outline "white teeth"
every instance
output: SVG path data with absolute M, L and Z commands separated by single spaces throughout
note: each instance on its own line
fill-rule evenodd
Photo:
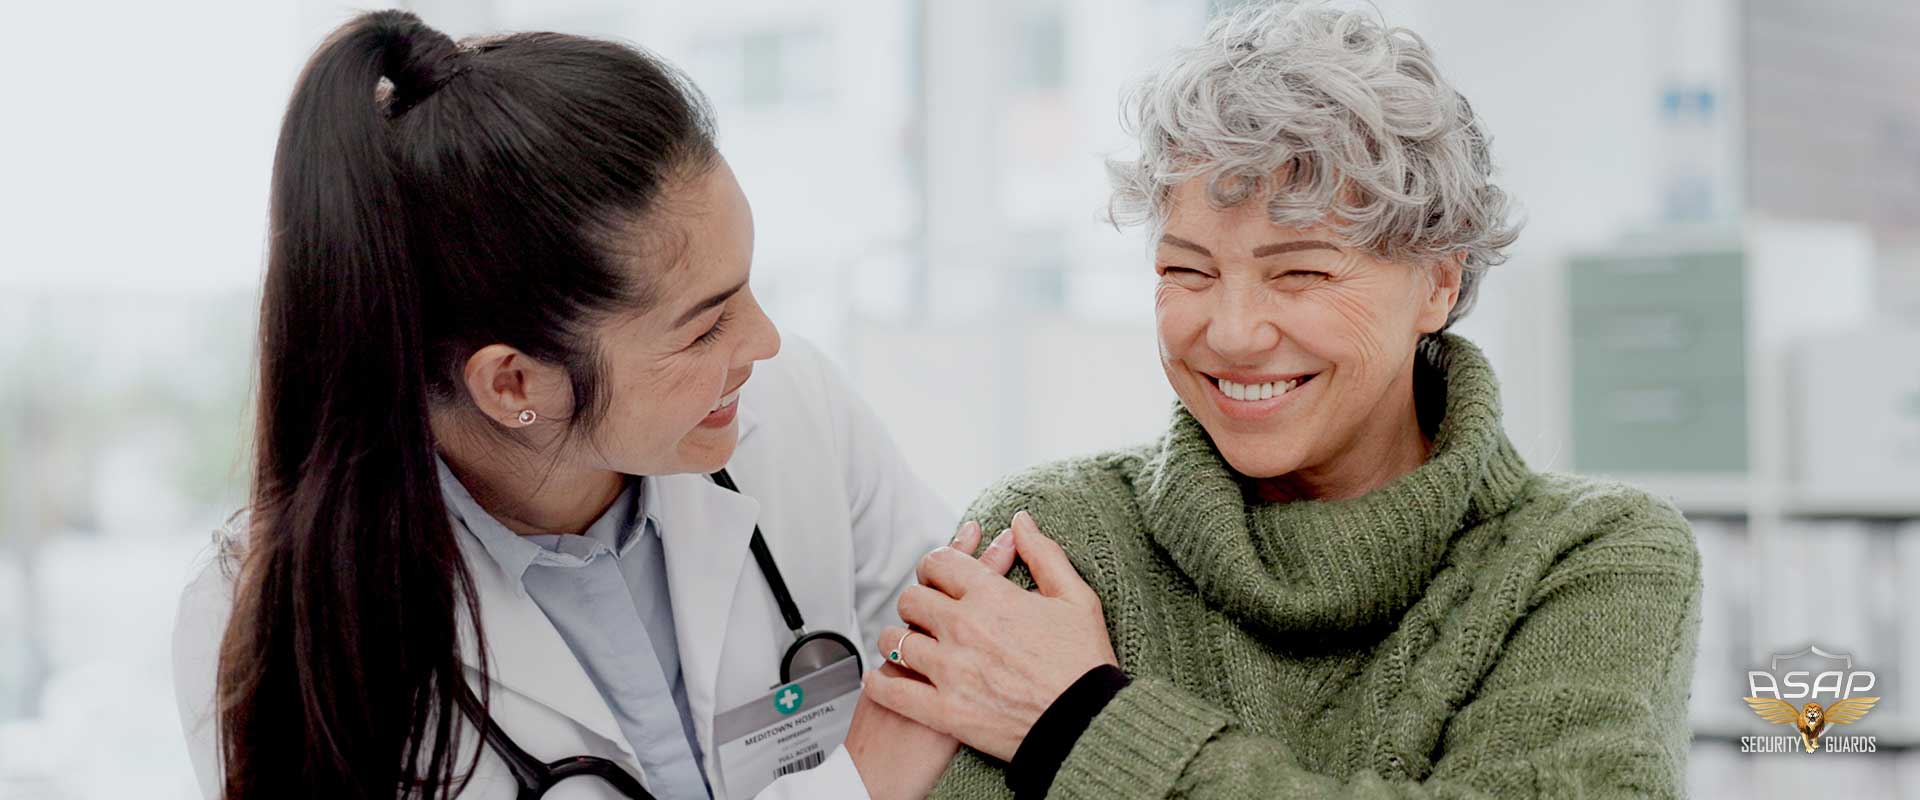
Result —
M 1218 385 L 1223 394 L 1234 400 L 1245 401 L 1256 401 L 1270 399 L 1283 395 L 1298 385 L 1298 381 L 1272 382 L 1254 385 L 1239 384 L 1225 379 L 1218 379 Z
M 734 404 L 739 399 L 740 390 L 737 390 L 722 397 L 714 407 L 710 411 L 710 413 L 718 411 Z

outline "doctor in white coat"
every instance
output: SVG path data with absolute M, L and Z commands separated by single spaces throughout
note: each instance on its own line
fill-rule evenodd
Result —
M 457 45 L 403 12 L 373 12 L 347 24 L 314 55 L 292 97 L 276 156 L 269 261 L 262 304 L 260 386 L 252 498 L 184 592 L 175 633 L 176 692 L 194 766 L 207 797 L 716 798 L 886 798 L 924 795 L 958 746 L 950 739 L 865 701 L 808 700 L 816 743 L 781 732 L 754 741 L 807 744 L 813 755 L 742 776 L 716 723 L 734 709 L 764 709 L 794 635 L 749 544 L 758 531 L 808 631 L 830 631 L 863 646 L 898 619 L 894 604 L 925 553 L 947 542 L 955 518 L 906 466 L 872 415 L 813 348 L 779 336 L 751 295 L 752 211 L 714 141 L 700 96 L 666 64 L 623 45 L 543 33 Z M 486 719 L 538 765 L 572 764 L 533 784 L 478 725 Z M 825 719 L 851 712 L 844 743 Z M 730 491 L 708 475 L 723 470 L 739 488 Z M 971 525 L 958 539 L 970 550 L 980 535 Z M 584 762 L 598 770 L 554 782 Z
M 754 525 L 765 520 L 766 540 L 811 628 L 842 632 L 857 643 L 870 642 L 884 627 L 901 625 L 894 604 L 922 555 L 943 544 L 953 521 L 943 503 L 915 478 L 865 405 L 849 391 L 831 366 L 803 340 L 787 337 L 778 357 L 761 363 L 741 392 L 738 411 L 739 446 L 726 466 L 748 495 L 721 489 L 702 475 L 649 476 L 666 553 L 673 613 L 689 696 L 709 766 L 717 764 L 710 727 L 716 709 L 733 708 L 767 692 L 792 636 L 747 550 Z M 462 536 L 461 547 L 478 588 L 483 626 L 491 646 L 492 716 L 521 745 L 547 761 L 576 754 L 614 759 L 639 773 L 634 753 L 595 687 L 538 606 L 488 557 L 474 537 Z M 230 565 L 215 550 L 184 592 L 174 642 L 176 685 L 194 766 L 207 797 L 219 796 L 219 772 L 212 706 L 217 650 L 232 606 Z M 837 747 L 822 766 L 781 779 L 758 796 L 762 798 L 857 798 L 866 794 L 845 747 Z M 486 752 L 462 798 L 513 798 L 517 789 L 497 753 Z M 550 799 L 620 797 L 604 783 L 578 779 L 556 785 Z M 470 646 L 460 656 L 472 678 L 481 666 Z M 802 469 L 791 467 L 796 452 L 813 457 Z M 882 654 L 864 652 L 867 667 L 878 667 Z M 220 534 L 223 543 L 241 533 L 234 524 Z M 980 540 L 975 528 L 963 550 Z

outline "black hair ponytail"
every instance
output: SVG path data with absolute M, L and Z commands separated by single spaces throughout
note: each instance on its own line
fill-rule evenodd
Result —
M 629 46 L 553 34 L 522 34 L 460 46 L 407 12 L 383 11 L 356 17 L 327 40 L 304 69 L 286 112 L 275 157 L 268 266 L 261 309 L 258 426 L 251 515 L 220 659 L 218 712 L 227 798 L 452 796 L 467 768 L 458 734 L 463 716 L 483 712 L 484 669 L 473 693 L 460 659 L 462 608 L 481 644 L 476 598 L 438 486 L 430 411 L 463 402 L 458 365 L 477 348 L 499 341 L 568 368 L 575 394 L 574 426 L 591 426 L 600 394 L 596 354 L 584 331 L 594 315 L 643 306 L 652 293 L 617 260 L 669 181 L 714 163 L 711 123 L 699 94 L 670 68 Z

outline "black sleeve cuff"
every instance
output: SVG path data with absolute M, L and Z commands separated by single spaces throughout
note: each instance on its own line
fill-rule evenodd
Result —
M 1078 740 L 1094 719 L 1131 679 L 1117 667 L 1103 664 L 1085 673 L 1056 699 L 1040 716 L 1021 743 L 1005 771 L 1005 781 L 1017 800 L 1045 798 L 1058 771 Z

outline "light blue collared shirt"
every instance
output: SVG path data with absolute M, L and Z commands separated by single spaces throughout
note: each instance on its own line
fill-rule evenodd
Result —
M 518 576 L 524 589 L 551 621 L 606 702 L 647 775 L 651 793 L 662 798 L 710 798 L 682 673 L 670 603 L 663 547 L 656 520 L 649 514 L 647 485 L 643 478 L 631 478 L 621 496 L 584 533 L 523 536 L 513 533 L 481 508 L 442 460 L 438 460 L 443 495 L 456 522 L 476 538 L 509 576 Z

